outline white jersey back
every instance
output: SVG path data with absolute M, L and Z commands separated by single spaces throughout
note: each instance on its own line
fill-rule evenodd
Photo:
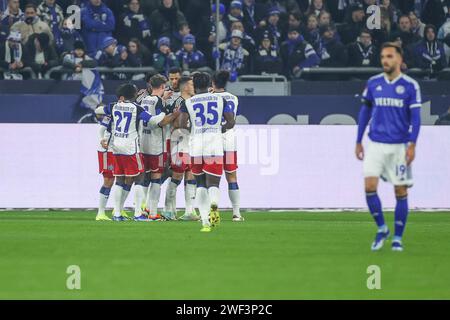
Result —
M 151 125 L 150 123 L 142 122 L 141 138 L 140 142 L 141 152 L 147 155 L 159 155 L 165 151 L 166 147 L 164 134 L 163 129 L 157 125 Z M 142 101 L 141 106 L 149 113 L 154 116 L 160 114 L 163 108 L 163 103 L 161 98 L 157 96 L 152 96 L 150 95 L 145 97 Z
M 237 140 L 234 127 L 232 128 L 223 133 L 224 147 L 224 151 L 227 152 L 233 152 L 237 151 Z M 214 93 L 219 96 L 226 100 L 228 106 L 234 114 L 234 119 L 236 119 L 239 102 L 237 96 L 227 92 L 222 92 L 218 93 Z
M 112 120 L 110 116 L 109 115 L 105 115 L 101 121 L 99 121 L 99 125 L 105 129 L 100 132 L 103 132 L 103 134 L 100 138 L 100 140 L 106 140 L 108 143 L 108 147 L 107 149 L 103 148 L 100 142 L 99 142 L 97 151 L 102 152 L 112 152 Z
M 225 112 L 230 112 L 225 100 L 216 94 L 208 93 L 203 93 L 186 100 L 181 109 L 182 112 L 187 112 L 189 115 L 191 125 L 190 140 L 190 153 L 191 157 L 206 156 L 223 156 L 222 120 L 223 114 Z
M 185 129 L 178 128 L 172 130 L 171 135 L 170 143 L 171 151 L 171 155 L 175 155 L 179 153 L 189 153 L 189 142 L 190 134 L 189 130 Z M 180 109 L 182 104 L 186 100 L 180 96 L 174 102 L 174 107 L 173 105 L 175 111 Z
M 127 155 L 133 155 L 140 152 L 139 145 L 138 123 L 139 107 L 137 104 L 130 102 L 118 102 L 111 106 L 111 116 L 113 121 L 111 126 L 112 138 L 112 150 L 114 154 Z

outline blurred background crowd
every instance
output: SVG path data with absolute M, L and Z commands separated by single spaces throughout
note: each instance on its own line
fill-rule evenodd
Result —
M 432 74 L 447 67 L 450 54 L 450 0 L 222 0 L 217 8 L 216 1 L 202 0 L 0 0 L 0 71 L 5 79 L 21 79 L 20 69 L 30 67 L 40 78 L 53 67 L 62 66 L 72 71 L 63 77 L 70 79 L 79 79 L 83 68 L 104 67 L 153 67 L 155 72 L 167 74 L 171 68 L 177 67 L 185 71 L 200 70 L 210 72 L 218 68 L 230 71 L 232 81 L 241 75 L 254 74 L 275 74 L 284 75 L 290 79 L 298 77 L 304 68 L 315 67 L 379 67 L 379 48 L 383 42 L 394 41 L 400 43 L 405 52 L 404 69 L 418 68 L 428 70 Z M 369 30 L 367 21 L 371 15 L 366 9 L 372 5 L 379 5 L 381 17 L 379 29 Z M 120 72 L 103 75 L 113 79 L 131 79 L 137 75 Z M 73 8 L 72 4 L 80 7 L 81 29 L 77 28 L 77 19 L 69 18 Z

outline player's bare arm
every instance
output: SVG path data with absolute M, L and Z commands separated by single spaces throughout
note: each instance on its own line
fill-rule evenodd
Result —
M 224 112 L 223 114 L 226 122 L 222 126 L 222 132 L 226 132 L 227 130 L 232 129 L 235 125 L 234 113 L 232 112 Z

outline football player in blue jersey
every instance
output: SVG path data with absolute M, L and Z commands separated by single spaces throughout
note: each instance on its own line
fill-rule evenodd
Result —
M 408 215 L 408 189 L 413 183 L 411 171 L 411 165 L 415 157 L 415 150 L 420 128 L 420 112 L 422 103 L 420 88 L 415 80 L 401 72 L 401 67 L 403 60 L 403 51 L 396 43 L 386 43 L 382 46 L 381 55 L 381 60 L 384 72 L 369 79 L 362 96 L 362 105 L 359 116 L 356 149 L 356 156 L 359 160 L 363 160 L 365 183 L 366 198 L 369 209 L 377 225 L 378 229 L 371 249 L 375 251 L 381 249 L 390 232 L 385 223 L 380 199 L 377 194 L 378 183 L 380 178 L 393 184 L 397 201 L 395 211 L 395 227 L 391 250 L 398 251 L 403 251 L 402 239 Z M 362 144 L 363 135 L 370 120 L 369 139 L 365 149 Z

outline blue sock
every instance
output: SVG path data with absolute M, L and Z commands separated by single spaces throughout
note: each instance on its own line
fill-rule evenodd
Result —
M 100 193 L 106 196 L 107 197 L 109 197 L 111 189 L 112 188 L 109 188 L 102 186 L 100 190 Z
M 386 227 L 385 223 L 382 209 L 382 205 L 377 193 L 376 192 L 374 193 L 367 193 L 366 195 L 366 199 L 370 212 L 376 223 L 379 229 L 385 228 Z
M 395 233 L 394 240 L 401 240 L 406 225 L 408 213 L 408 199 L 406 195 L 405 197 L 403 197 L 397 198 L 397 202 L 395 210 Z
M 235 183 L 229 183 L 228 185 L 228 189 L 231 190 L 239 190 L 239 187 L 237 182 L 233 182 Z

